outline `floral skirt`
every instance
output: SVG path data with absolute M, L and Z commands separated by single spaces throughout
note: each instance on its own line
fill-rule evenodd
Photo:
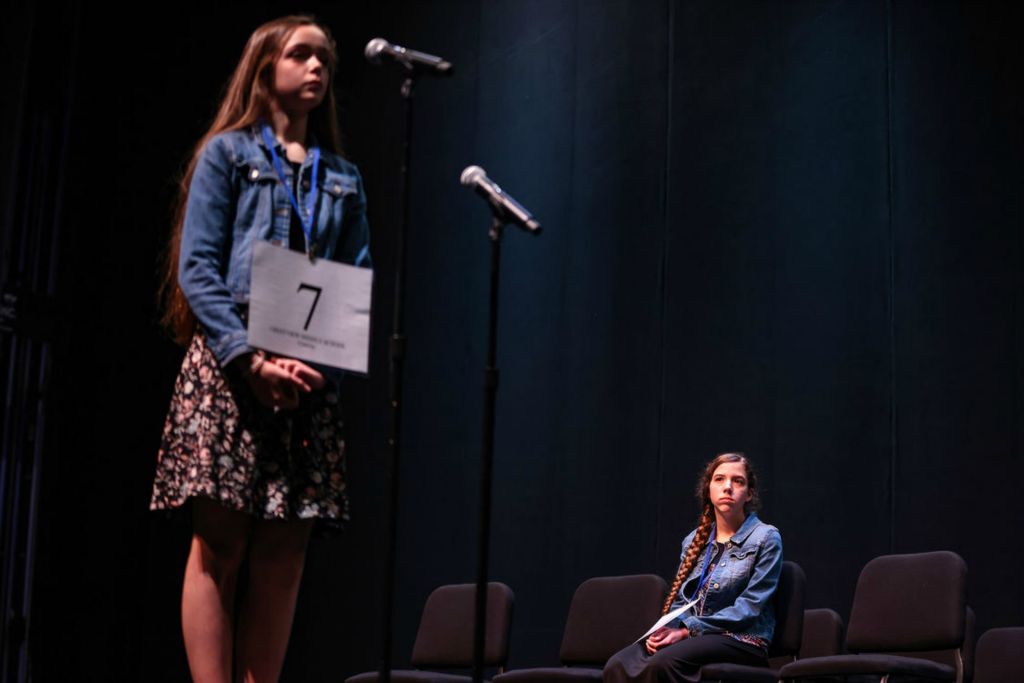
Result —
M 341 531 L 348 518 L 344 445 L 338 395 L 331 387 L 302 396 L 298 409 L 276 413 L 256 400 L 245 380 L 229 370 L 225 372 L 209 350 L 201 333 L 197 333 L 187 351 L 177 380 L 163 432 L 150 507 L 155 511 L 181 507 L 192 497 L 199 496 L 215 500 L 223 506 L 267 520 L 317 519 L 317 535 Z

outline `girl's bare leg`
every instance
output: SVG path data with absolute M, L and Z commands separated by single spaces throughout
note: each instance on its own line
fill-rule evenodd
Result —
M 187 656 L 193 680 L 197 683 L 230 683 L 231 673 L 232 633 L 232 619 L 238 571 L 244 558 L 249 531 L 252 521 L 248 515 L 228 509 L 209 499 L 195 498 L 193 502 L 193 537 L 185 572 L 182 601 L 182 625 Z
M 249 583 L 240 615 L 236 653 L 239 679 L 247 683 L 276 683 L 280 675 L 291 629 L 304 563 L 307 543 L 313 524 L 312 520 L 300 520 L 287 522 L 259 520 L 254 522 L 249 551 Z

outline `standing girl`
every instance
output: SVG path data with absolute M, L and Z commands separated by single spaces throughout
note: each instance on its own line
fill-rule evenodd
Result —
M 322 258 L 357 265 L 369 265 L 365 197 L 358 169 L 341 157 L 332 82 L 337 50 L 327 29 L 306 16 L 289 16 L 263 24 L 250 36 L 213 123 L 197 145 L 184 179 L 163 281 L 166 306 L 164 319 L 179 341 L 189 345 L 175 388 L 160 447 L 151 507 L 164 510 L 191 504 L 193 536 L 184 576 L 182 618 L 185 645 L 193 680 L 217 682 L 243 681 L 277 681 L 291 628 L 308 538 L 314 524 L 338 529 L 347 518 L 344 457 L 338 396 L 338 373 L 248 346 L 246 324 L 254 241 L 266 240 Z M 235 605 L 237 578 L 242 561 L 248 560 L 248 579 L 240 606 Z
M 644 642 L 631 645 L 614 655 L 605 666 L 603 679 L 606 683 L 672 681 L 699 681 L 702 664 L 720 662 L 767 666 L 767 649 L 773 634 L 775 622 L 772 600 L 782 568 L 782 543 L 778 528 L 761 522 L 753 512 L 759 505 L 756 474 L 743 453 L 722 453 L 707 464 L 698 483 L 697 497 L 702 509 L 700 525 L 683 540 L 681 563 L 663 610 L 664 614 L 693 601 L 693 606 L 670 623 L 651 634 Z

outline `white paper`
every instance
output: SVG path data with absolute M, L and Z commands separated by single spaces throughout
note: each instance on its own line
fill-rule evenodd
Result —
M 651 628 L 635 641 L 637 643 L 642 642 L 657 630 L 678 617 L 691 608 L 697 603 L 696 599 L 676 609 L 671 611 L 660 618 Z
M 368 369 L 372 271 L 323 259 L 311 261 L 307 255 L 262 241 L 254 243 L 249 311 L 248 342 L 251 346 L 285 356 L 365 374 Z

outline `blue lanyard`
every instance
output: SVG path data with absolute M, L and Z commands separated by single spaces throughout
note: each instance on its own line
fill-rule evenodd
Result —
M 314 147 L 309 151 L 313 158 L 312 167 L 312 176 L 311 189 L 309 193 L 307 210 L 308 220 L 304 217 L 297 199 L 286 177 L 281 160 L 275 149 L 275 142 L 271 128 L 268 124 L 264 124 L 262 128 L 263 138 L 271 154 L 273 163 L 282 184 L 284 185 L 293 208 L 299 218 L 304 233 L 306 237 L 308 253 L 313 254 L 313 238 L 312 233 L 314 222 L 314 214 L 316 203 L 318 171 L 320 156 L 320 151 L 318 147 Z
M 696 598 L 705 582 L 705 579 L 710 562 L 713 548 L 715 544 L 713 540 L 716 534 L 716 525 L 713 525 L 709 536 L 708 547 L 698 583 L 692 596 L 688 599 L 683 595 L 684 602 L 689 602 Z

